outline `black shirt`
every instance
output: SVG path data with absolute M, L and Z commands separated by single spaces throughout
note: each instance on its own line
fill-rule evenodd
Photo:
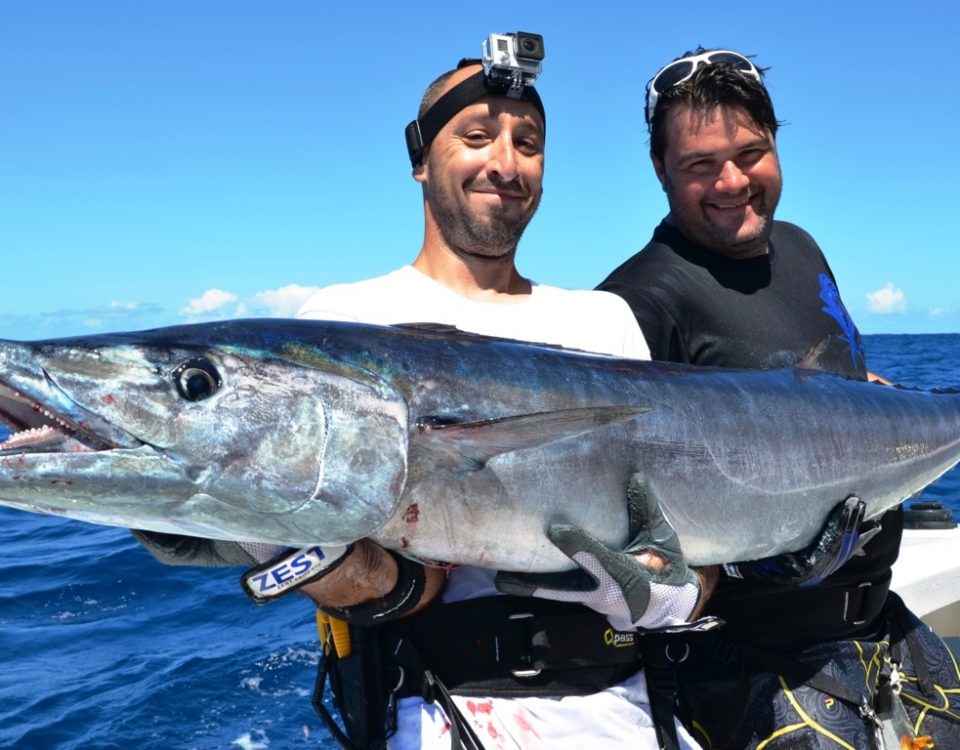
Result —
M 862 339 L 842 301 L 833 275 L 820 249 L 810 235 L 795 225 L 776 221 L 771 232 L 769 254 L 751 259 L 732 259 L 713 253 L 687 239 L 673 225 L 663 222 L 656 229 L 650 243 L 609 275 L 597 288 L 618 294 L 629 303 L 642 329 L 654 359 L 715 366 L 771 369 L 804 363 L 849 377 L 865 378 L 867 370 Z M 729 628 L 775 632 L 789 629 L 791 588 L 762 582 L 724 580 L 708 605 L 708 610 L 725 618 Z M 865 546 L 866 555 L 854 558 L 820 585 L 824 588 L 840 588 L 887 580 L 898 552 L 902 529 L 902 514 L 897 510 L 883 516 L 883 531 Z M 827 630 L 834 623 L 834 613 L 823 612 L 823 625 Z M 808 608 L 809 597 L 794 597 L 798 607 Z
M 866 378 L 863 346 L 859 332 L 844 307 L 833 276 L 820 249 L 806 231 L 786 222 L 774 222 L 768 255 L 738 261 L 708 251 L 686 239 L 675 227 L 664 222 L 656 228 L 652 242 L 610 274 L 598 288 L 615 293 L 628 301 L 646 337 L 653 359 L 726 367 L 770 369 L 794 365 L 823 342 L 828 346 L 818 359 L 823 369 L 850 377 Z

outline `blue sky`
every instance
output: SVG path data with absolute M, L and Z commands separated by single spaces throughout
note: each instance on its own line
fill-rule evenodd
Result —
M 521 30 L 543 34 L 547 55 L 538 87 L 548 112 L 545 200 L 520 245 L 520 271 L 540 282 L 590 288 L 646 242 L 667 205 L 649 164 L 642 110 L 644 83 L 660 65 L 696 44 L 737 48 L 771 69 L 766 79 L 784 127 L 778 139 L 786 186 L 777 217 L 805 226 L 826 250 L 848 307 L 863 333 L 960 332 L 957 243 L 952 228 L 960 163 L 955 43 L 960 6 L 942 2 L 772 2 L 764 4 L 628 2 L 335 3 L 318 0 L 86 0 L 82 1 L 8 0 L 0 5 L 0 245 L 5 269 L 0 302 L 0 337 L 23 339 L 139 328 L 240 315 L 290 315 L 308 288 L 381 274 L 413 259 L 423 238 L 420 190 L 411 178 L 402 135 L 427 83 L 464 56 L 476 56 L 487 33 Z

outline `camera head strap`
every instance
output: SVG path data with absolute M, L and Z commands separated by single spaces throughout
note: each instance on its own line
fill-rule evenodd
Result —
M 409 123 L 404 131 L 408 153 L 413 167 L 420 165 L 425 147 L 430 144 L 444 126 L 461 110 L 487 96 L 501 96 L 530 102 L 540 114 L 545 127 L 546 120 L 543 104 L 532 84 L 488 74 L 488 66 L 484 64 L 484 69 L 476 72 L 447 91 L 419 118 Z M 486 61 L 465 58 L 460 61 L 456 69 L 479 64 Z

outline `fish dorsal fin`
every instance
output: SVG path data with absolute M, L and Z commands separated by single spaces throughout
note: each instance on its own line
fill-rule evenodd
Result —
M 463 340 L 491 342 L 503 342 L 512 344 L 533 346 L 560 350 L 579 351 L 577 350 L 546 342 L 518 340 L 502 336 L 479 333 L 464 330 L 450 324 L 426 322 L 417 322 L 415 323 L 406 323 L 392 324 L 391 327 L 407 330 L 416 333 L 450 335 L 455 335 Z
M 616 422 L 625 421 L 652 410 L 648 408 L 631 406 L 602 406 L 534 413 L 473 422 L 456 422 L 437 417 L 421 417 L 416 420 L 417 427 L 432 443 L 434 448 L 449 455 L 465 469 L 480 469 L 494 456 L 524 449 L 536 447 L 583 434 Z
M 833 336 L 827 335 L 822 338 L 805 353 L 796 364 L 797 368 L 824 371 L 830 371 L 830 369 L 824 365 L 821 358 L 826 351 Z
M 445 333 L 468 333 L 453 325 L 444 323 L 426 322 L 413 322 L 394 324 L 392 327 L 412 330 L 414 331 Z

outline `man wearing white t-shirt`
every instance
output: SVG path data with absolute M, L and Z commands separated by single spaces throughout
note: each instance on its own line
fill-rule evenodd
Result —
M 640 476 L 634 476 L 624 491 L 630 541 L 624 550 L 610 550 L 576 527 L 556 524 L 547 531 L 551 541 L 581 568 L 557 577 L 524 576 L 465 566 L 451 570 L 424 566 L 364 539 L 341 548 L 323 548 L 322 571 L 298 587 L 351 636 L 350 654 L 330 649 L 320 668 L 329 675 L 350 743 L 318 704 L 332 734 L 347 747 L 409 749 L 416 748 L 656 748 L 661 746 L 689 750 L 699 747 L 674 721 L 668 705 L 655 728 L 640 663 L 637 630 L 677 626 L 692 618 L 710 586 L 684 564 L 678 542 Z M 299 317 L 351 320 L 374 324 L 427 323 L 453 325 L 465 331 L 648 360 L 649 351 L 632 313 L 620 297 L 603 292 L 566 290 L 532 283 L 515 268 L 516 245 L 541 200 L 546 115 L 531 81 L 507 84 L 476 62 L 465 61 L 430 85 L 406 134 L 414 177 L 423 190 L 425 226 L 423 245 L 412 264 L 375 279 L 321 289 L 302 306 Z M 176 564 L 289 566 L 288 551 L 268 545 L 189 539 L 136 531 L 137 538 L 162 562 Z
M 530 85 L 519 99 L 493 90 L 480 65 L 468 64 L 439 78 L 425 93 L 410 151 L 414 179 L 422 185 L 425 217 L 424 243 L 413 263 L 378 278 L 321 289 L 302 306 L 298 317 L 349 320 L 375 324 L 443 323 L 471 332 L 645 359 L 649 351 L 631 312 L 617 296 L 591 291 L 571 291 L 533 283 L 518 272 L 514 263 L 518 240 L 539 204 L 543 171 L 545 125 L 542 104 Z M 511 748 L 658 747 L 639 661 L 608 671 L 618 679 L 588 692 L 560 685 L 541 690 L 519 674 L 516 683 L 485 694 L 475 685 L 462 696 L 453 685 L 450 703 L 428 702 L 418 695 L 401 697 L 396 713 L 397 732 L 388 740 L 391 748 L 451 747 L 451 732 L 467 747 Z M 530 600 L 498 595 L 494 571 L 468 567 L 447 570 L 429 567 L 410 572 L 412 564 L 364 539 L 324 578 L 303 588 L 323 609 L 353 623 L 376 621 L 378 605 L 402 616 L 397 622 L 454 622 L 449 626 L 431 625 L 417 647 L 448 655 L 440 661 L 456 661 L 458 650 L 436 644 L 444 639 L 461 637 L 472 621 L 485 633 L 484 615 L 511 602 L 524 616 L 531 608 Z M 604 627 L 609 641 L 634 638 L 616 632 L 679 623 L 693 615 L 700 586 L 679 555 L 649 544 L 647 554 L 602 550 L 588 560 L 597 563 L 605 593 L 537 590 L 537 597 L 582 602 L 608 616 L 617 630 L 578 604 L 565 604 L 548 612 L 552 628 L 570 611 L 572 629 L 589 617 Z M 425 664 L 442 680 L 457 664 Z M 678 748 L 698 747 L 681 728 Z M 620 582 L 633 576 L 629 589 L 621 591 Z M 350 696 L 339 696 L 341 707 L 351 704 Z M 504 622 L 519 615 L 497 615 Z M 411 575 L 423 578 L 408 586 Z M 606 556 L 616 559 L 605 569 Z

